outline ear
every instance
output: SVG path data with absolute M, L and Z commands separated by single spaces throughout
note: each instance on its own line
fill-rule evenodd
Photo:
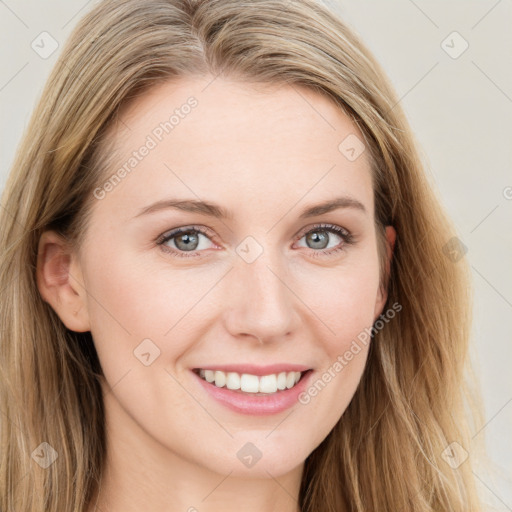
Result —
M 87 308 L 86 294 L 81 271 L 76 254 L 71 247 L 68 241 L 54 231 L 45 231 L 39 238 L 36 275 L 38 288 L 42 297 L 54 310 L 68 329 L 78 332 L 85 332 L 90 330 L 89 319 Z
M 385 265 L 386 278 L 383 281 L 387 283 L 390 271 L 394 248 L 396 240 L 396 230 L 391 226 L 386 226 L 385 231 L 386 260 Z M 387 285 L 381 285 L 378 290 L 374 316 L 374 322 L 381 313 L 387 300 L 388 294 Z

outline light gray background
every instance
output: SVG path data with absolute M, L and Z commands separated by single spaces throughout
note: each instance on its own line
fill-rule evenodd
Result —
M 495 464 L 495 474 L 490 475 L 479 469 L 475 470 L 482 496 L 501 511 L 512 511 L 512 171 L 512 4 L 510 0 L 452 1 L 398 0 L 394 1 L 344 0 L 323 2 L 340 14 L 360 35 L 382 64 L 390 77 L 424 153 L 424 159 L 434 182 L 459 231 L 459 237 L 468 249 L 467 256 L 473 268 L 475 295 L 474 345 L 473 357 L 481 377 L 486 409 L 486 422 L 474 435 L 486 435 L 488 449 Z M 65 40 L 79 19 L 95 2 L 82 0 L 0 0 L 0 41 L 1 55 L 0 78 L 0 187 L 3 187 L 18 143 L 47 76 Z M 39 42 L 42 31 L 48 32 L 60 45 L 48 58 L 42 58 L 30 47 L 33 41 Z M 463 47 L 465 41 L 451 34 L 456 30 L 470 46 L 458 58 L 453 58 Z

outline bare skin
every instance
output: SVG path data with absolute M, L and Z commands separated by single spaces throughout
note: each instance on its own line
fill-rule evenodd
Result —
M 302 364 L 313 370 L 311 383 L 317 381 L 383 311 L 387 293 L 381 289 L 371 174 L 366 152 L 352 162 L 337 146 L 350 134 L 364 139 L 351 120 L 326 98 L 305 89 L 287 86 L 259 92 L 246 84 L 205 77 L 158 85 L 121 112 L 121 121 L 109 132 L 116 144 L 115 163 L 105 174 L 105 181 L 137 151 L 141 159 L 134 168 L 94 203 L 91 219 L 80 252 L 68 247 L 53 231 L 44 232 L 39 245 L 38 288 L 70 330 L 91 331 L 105 377 L 103 384 L 108 444 L 105 475 L 88 511 L 106 511 L 296 512 L 304 461 L 334 427 L 352 399 L 366 363 L 368 344 L 307 404 L 297 403 L 285 411 L 267 415 L 247 415 L 229 409 L 206 393 L 192 369 L 214 364 Z M 201 213 L 165 207 L 141 214 L 149 205 L 172 198 L 208 201 L 232 212 L 232 217 L 221 219 Z M 193 95 L 198 104 L 158 141 L 154 130 Z M 200 229 L 198 244 L 186 243 L 183 234 L 158 245 L 158 237 L 180 227 Z M 345 198 L 341 208 L 301 219 L 304 209 L 340 197 Z M 148 338 L 160 354 L 147 366 L 133 352 Z M 257 463 L 248 468 L 236 454 L 249 442 L 263 454 Z M 157 143 L 149 151 L 139 150 L 150 134 Z M 394 243 L 394 230 L 387 227 L 388 256 Z M 342 236 L 318 224 L 342 228 Z M 260 254 L 250 263 L 243 256 Z

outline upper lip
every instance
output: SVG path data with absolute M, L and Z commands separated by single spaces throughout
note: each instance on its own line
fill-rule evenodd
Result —
M 218 370 L 226 373 L 231 372 L 242 374 L 249 374 L 259 376 L 274 374 L 278 374 L 282 372 L 304 372 L 311 369 L 309 366 L 298 364 L 281 363 L 283 364 L 275 364 L 262 366 L 251 364 L 222 364 L 214 365 L 210 364 L 205 366 L 199 366 L 193 369 L 214 370 L 212 371 Z

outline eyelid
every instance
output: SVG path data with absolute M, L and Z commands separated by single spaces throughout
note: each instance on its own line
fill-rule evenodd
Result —
M 310 249 L 314 257 L 328 256 L 339 251 L 343 251 L 346 246 L 354 243 L 354 238 L 351 232 L 345 228 L 336 224 L 322 223 L 317 223 L 302 228 L 294 238 L 294 244 L 310 232 L 317 230 L 324 230 L 332 234 L 339 236 L 343 241 L 334 248 L 326 249 Z M 164 246 L 165 242 L 171 240 L 181 233 L 185 233 L 193 231 L 208 238 L 215 243 L 216 234 L 211 228 L 201 225 L 186 225 L 171 229 L 160 235 L 156 238 L 155 243 L 160 246 Z M 166 252 L 177 257 L 196 257 L 206 250 L 198 250 L 190 251 L 188 255 L 186 251 L 181 251 L 168 247 L 167 249 L 161 248 Z
M 295 237 L 295 240 L 298 240 L 311 231 L 324 229 L 328 231 L 334 232 L 339 231 L 343 234 L 347 236 L 351 236 L 351 232 L 345 228 L 341 226 L 335 224 L 325 223 L 315 223 L 305 227 L 301 229 Z
M 217 237 L 216 236 L 215 232 L 210 228 L 206 226 L 194 225 L 187 225 L 171 229 L 161 234 L 155 239 L 155 243 L 159 245 L 163 243 L 172 237 L 183 232 L 195 231 L 213 238 Z

